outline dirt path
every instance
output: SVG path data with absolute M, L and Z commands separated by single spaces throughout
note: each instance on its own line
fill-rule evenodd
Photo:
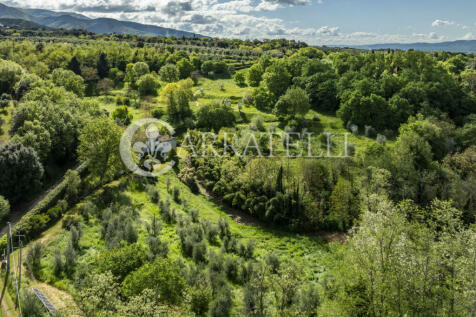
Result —
M 10 212 L 8 221 L 10 222 L 12 227 L 27 213 L 34 208 L 54 189 L 64 180 L 65 175 L 63 174 L 59 179 L 46 190 L 44 191 L 31 201 L 26 203 L 22 203 L 17 206 Z M 7 233 L 8 228 L 8 223 L 0 229 L 0 237 Z M 77 164 L 73 169 L 78 169 L 81 164 Z
M 198 187 L 200 193 L 208 199 L 221 207 L 236 223 L 246 225 L 255 226 L 263 228 L 269 228 L 270 225 L 242 211 L 232 207 L 228 205 L 208 191 L 200 182 L 197 182 Z M 345 243 L 347 240 L 347 234 L 340 232 L 319 231 L 314 233 L 307 233 L 308 236 L 316 236 L 321 238 L 327 242 L 334 242 Z

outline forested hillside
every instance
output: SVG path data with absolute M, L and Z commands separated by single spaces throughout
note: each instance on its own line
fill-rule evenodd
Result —
M 0 215 L 5 223 L 13 210 L 59 180 L 58 184 L 11 229 L 25 241 L 20 302 L 25 317 L 46 314 L 31 291 L 32 287 L 57 290 L 49 295 L 64 316 L 470 316 L 475 314 L 476 222 L 476 61 L 473 55 L 442 52 L 322 50 L 291 40 L 246 41 L 202 38 L 186 39 L 90 34 L 47 30 L 22 32 L 8 30 L 0 42 Z M 119 149 L 122 135 L 135 121 L 152 117 L 172 125 L 177 143 L 157 164 L 148 164 L 150 156 L 134 157 L 138 166 L 157 172 L 173 161 L 172 170 L 150 178 L 137 175 L 124 166 Z M 13 303 L 17 298 L 14 280 L 9 280 L 7 295 Z M 163 135 L 172 133 L 159 123 L 155 128 Z M 7 248 L 7 238 L 3 237 L 0 248 Z M 61 179 L 58 175 L 72 166 Z

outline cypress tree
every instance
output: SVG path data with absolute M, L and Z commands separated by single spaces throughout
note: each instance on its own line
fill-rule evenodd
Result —
M 99 55 L 99 58 L 97 64 L 97 72 L 100 78 L 104 78 L 108 76 L 109 71 L 109 67 L 105 52 Z
M 80 75 L 81 75 L 81 66 L 79 61 L 77 57 L 75 55 L 70 61 L 68 64 L 68 69 L 74 72 L 75 74 Z

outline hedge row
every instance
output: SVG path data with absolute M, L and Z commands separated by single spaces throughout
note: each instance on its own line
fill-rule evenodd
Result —
M 25 235 L 27 241 L 30 240 L 45 229 L 51 222 L 55 221 L 61 217 L 61 212 L 53 212 L 55 211 L 53 207 L 57 204 L 59 200 L 63 199 L 67 183 L 65 178 L 61 183 L 48 193 L 43 200 L 42 200 L 33 208 L 24 215 L 12 228 L 11 235 L 20 234 Z M 6 249 L 7 244 L 7 238 L 6 234 L 0 239 L 0 250 Z M 86 170 L 87 164 L 81 164 L 76 170 L 81 176 Z

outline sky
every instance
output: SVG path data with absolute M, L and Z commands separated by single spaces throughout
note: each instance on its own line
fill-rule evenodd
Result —
M 106 17 L 168 27 L 215 37 L 238 38 L 243 39 L 284 38 L 304 41 L 312 45 L 348 45 L 383 43 L 435 42 L 476 39 L 476 0 L 470 0 L 242 0 L 6 0 L 4 4 L 20 7 L 37 8 L 80 13 L 92 18 Z

